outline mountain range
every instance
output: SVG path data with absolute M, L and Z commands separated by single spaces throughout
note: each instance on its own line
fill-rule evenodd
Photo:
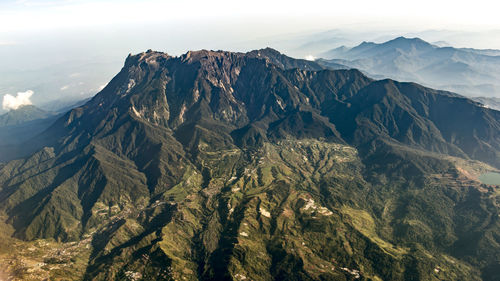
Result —
M 331 63 L 344 65 L 361 70 L 371 77 L 379 79 L 384 78 L 390 78 L 402 81 L 408 81 L 420 83 L 435 88 L 448 90 L 464 95 L 474 97 L 480 96 L 493 97 L 497 96 L 500 91 L 499 81 L 500 65 L 500 52 L 496 50 L 483 50 L 468 48 L 440 47 L 416 38 L 399 37 L 383 43 L 364 42 L 357 46 L 351 48 L 343 46 L 323 53 L 319 56 L 326 58 L 317 61 L 327 67 Z
M 14 278 L 88 280 L 484 280 L 498 280 L 500 276 L 500 244 L 499 187 L 478 182 L 478 174 L 500 170 L 500 113 L 460 95 L 387 79 L 375 80 L 354 69 L 332 70 L 316 62 L 292 59 L 272 49 L 264 49 L 245 53 L 200 50 L 177 56 L 151 51 L 129 56 L 120 72 L 91 100 L 59 117 L 48 129 L 19 147 L 24 157 L 0 165 L 0 212 L 1 216 L 0 270 Z
M 500 98 L 490 97 L 477 97 L 472 99 L 476 100 L 475 101 L 479 102 L 485 106 L 496 110 L 500 111 Z
M 54 122 L 59 115 L 55 112 L 51 112 L 43 110 L 32 105 L 26 105 L 14 110 L 12 110 L 0 116 L 0 146 L 19 144 L 24 142 L 42 132 L 50 126 L 52 122 Z M 0 161 L 4 158 L 0 155 Z

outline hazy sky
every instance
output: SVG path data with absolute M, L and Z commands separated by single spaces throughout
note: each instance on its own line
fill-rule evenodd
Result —
M 73 32 L 89 37 L 102 35 L 105 39 L 127 33 L 126 29 L 135 29 L 154 26 L 161 29 L 163 35 L 170 33 L 177 42 L 184 41 L 188 44 L 203 36 L 217 40 L 241 41 L 272 36 L 317 32 L 332 29 L 375 31 L 382 32 L 388 30 L 404 33 L 421 31 L 430 29 L 437 30 L 481 31 L 500 30 L 500 2 L 489 0 L 459 1 L 455 0 L 351 0 L 347 1 L 325 0 L 255 0 L 249 1 L 225 0 L 103 0 L 0 0 L 0 45 L 11 45 L 39 37 L 46 37 L 62 35 Z M 467 47 L 492 48 L 500 48 L 500 42 L 494 41 L 470 40 L 473 45 Z M 117 37 L 117 41 L 125 39 Z
M 285 1 L 257 0 L 248 1 L 226 0 L 217 0 L 213 1 L 195 0 L 186 1 L 152 0 L 134 1 L 126 0 L 2 0 L 0 6 L 0 32 L 9 33 L 23 31 L 66 29 L 78 27 L 100 27 L 123 24 L 170 22 L 225 22 L 254 23 L 274 21 L 276 28 L 270 28 L 268 32 L 296 29 L 323 28 L 334 28 L 339 25 L 368 23 L 386 27 L 398 26 L 415 29 L 444 29 L 500 29 L 500 18 L 498 14 L 500 5 L 497 1 L 487 0 L 464 1 L 450 0 L 421 0 L 417 1 L 389 0 L 352 0 L 348 1 L 322 0 L 289 0 Z
M 128 54 L 153 49 L 178 55 L 188 50 L 205 49 L 222 49 L 234 51 L 245 51 L 269 46 L 296 57 L 315 55 L 340 45 L 357 45 L 363 40 L 381 42 L 401 35 L 422 38 L 430 42 L 443 41 L 458 47 L 491 48 L 500 49 L 500 3 L 486 0 L 463 1 L 439 0 L 404 1 L 400 0 L 301 0 L 276 1 L 268 0 L 239 1 L 235 0 L 175 0 L 0 0 L 0 97 L 33 91 L 32 101 L 37 106 L 67 99 L 79 99 L 93 95 L 118 72 Z

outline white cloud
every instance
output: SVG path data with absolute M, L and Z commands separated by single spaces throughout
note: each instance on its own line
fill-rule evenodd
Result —
M 315 59 L 316 58 L 312 55 L 308 55 L 304 58 L 309 61 L 314 61 Z
M 69 85 L 65 85 L 61 87 L 60 90 L 62 91 L 67 90 L 70 86 Z
M 25 92 L 18 92 L 16 96 L 10 95 L 11 94 L 6 94 L 3 98 L 3 109 L 6 110 L 15 110 L 22 106 L 27 105 L 31 105 L 32 103 L 30 99 L 34 92 L 31 90 L 29 90 Z

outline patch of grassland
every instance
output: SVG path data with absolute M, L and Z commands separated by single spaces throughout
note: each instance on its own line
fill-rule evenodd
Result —
M 385 251 L 395 257 L 400 257 L 405 254 L 407 254 L 409 249 L 395 246 L 379 237 L 376 231 L 375 223 L 373 219 L 369 213 L 363 210 L 359 210 L 355 209 L 345 206 L 341 207 L 341 212 L 349 217 L 353 227 L 380 247 Z

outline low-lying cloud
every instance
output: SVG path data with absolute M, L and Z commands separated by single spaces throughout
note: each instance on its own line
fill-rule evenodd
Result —
M 304 58 L 309 61 L 314 61 L 315 59 L 316 58 L 312 55 L 308 55 Z
M 7 94 L 3 97 L 3 101 L 2 105 L 4 110 L 15 110 L 22 106 L 27 105 L 31 105 L 32 103 L 30 99 L 31 97 L 34 93 L 32 90 L 29 90 L 25 92 L 18 92 L 15 96 L 8 94 Z

